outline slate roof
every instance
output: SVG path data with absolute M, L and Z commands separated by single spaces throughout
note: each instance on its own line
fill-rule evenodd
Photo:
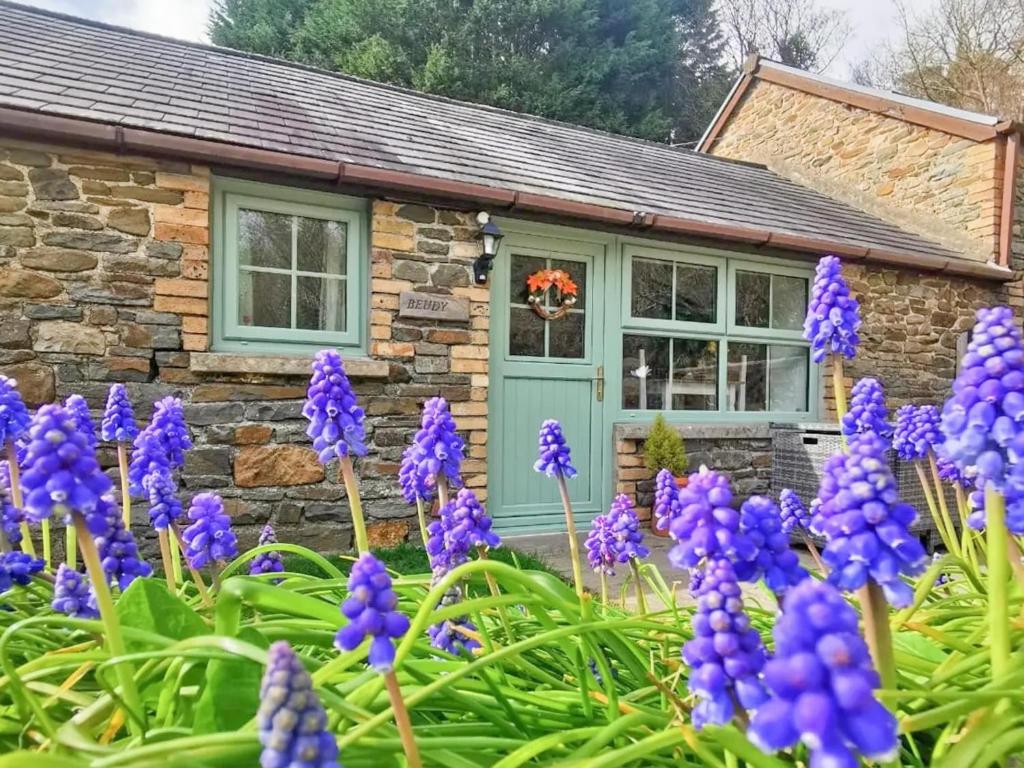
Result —
M 948 257 L 958 256 L 926 239 L 783 178 L 765 168 L 491 108 L 435 97 L 254 55 L 180 41 L 0 2 L 0 106 L 77 118 L 491 186 L 632 211 L 645 211 L 717 224 L 752 227 L 891 250 Z

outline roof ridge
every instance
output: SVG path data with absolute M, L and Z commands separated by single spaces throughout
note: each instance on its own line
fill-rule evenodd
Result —
M 0 7 L 8 7 L 34 15 L 54 18 L 78 25 L 103 29 L 151 39 L 248 60 L 257 61 L 290 69 L 311 72 L 329 77 L 427 100 L 512 116 L 526 120 L 619 140 L 623 140 L 654 148 L 671 150 L 678 153 L 703 155 L 693 149 L 675 147 L 665 142 L 660 142 L 528 113 L 421 91 L 409 87 L 376 81 L 346 73 L 334 71 L 292 60 L 196 41 L 182 39 L 53 10 L 31 6 L 12 0 L 0 0 Z

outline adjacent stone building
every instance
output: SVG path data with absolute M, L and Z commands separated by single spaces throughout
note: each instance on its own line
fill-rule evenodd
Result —
M 316 463 L 300 412 L 311 358 L 318 348 L 337 347 L 367 412 L 368 454 L 356 463 L 373 541 L 386 544 L 409 536 L 416 519 L 396 488 L 397 466 L 427 397 L 445 396 L 467 443 L 463 475 L 506 533 L 558 529 L 561 506 L 553 484 L 532 472 L 538 426 L 545 417 L 562 419 L 580 472 L 571 492 L 581 516 L 601 511 L 619 491 L 649 505 L 649 473 L 642 464 L 642 442 L 652 415 L 660 410 L 687 435 L 691 461 L 730 470 L 742 494 L 767 488 L 772 421 L 814 421 L 829 416 L 828 379 L 812 364 L 799 330 L 814 260 L 827 251 L 842 255 L 865 308 L 864 351 L 847 375 L 880 374 L 896 401 L 940 398 L 954 372 L 957 346 L 978 305 L 1021 299 L 1012 260 L 1004 259 L 1005 176 L 986 180 L 1009 150 L 958 137 L 941 146 L 956 159 L 927 171 L 914 166 L 883 195 L 870 162 L 842 176 L 814 178 L 806 170 L 841 166 L 823 139 L 810 160 L 775 164 L 769 124 L 797 120 L 787 113 L 756 120 L 758 83 L 727 109 L 706 145 L 716 157 L 429 96 L 250 55 L 174 41 L 5 4 L 0 14 L 0 365 L 34 406 L 81 392 L 99 416 L 110 383 L 125 381 L 143 419 L 159 396 L 181 396 L 195 444 L 180 476 L 182 495 L 212 489 L 223 496 L 246 544 L 270 520 L 281 538 L 332 551 L 350 546 L 349 508 L 336 466 Z M 905 179 L 938 186 L 941 174 L 954 179 L 947 208 L 921 216 L 915 199 L 937 201 Z M 479 211 L 489 211 L 505 236 L 493 261 L 483 259 Z M 529 288 L 526 280 L 557 270 L 572 278 L 576 294 Z M 748 129 L 770 157 L 746 157 Z M 915 157 L 940 139 L 932 137 L 906 151 Z M 146 530 L 145 506 L 136 505 L 136 528 Z

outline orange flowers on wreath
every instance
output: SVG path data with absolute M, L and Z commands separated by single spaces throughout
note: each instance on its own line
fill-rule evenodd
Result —
M 559 269 L 542 269 L 528 276 L 526 282 L 530 293 L 529 300 L 530 306 L 537 315 L 547 320 L 552 320 L 564 316 L 576 301 L 578 287 L 566 271 Z M 558 305 L 557 310 L 551 311 L 543 306 L 543 298 L 552 287 L 556 290 L 555 300 Z

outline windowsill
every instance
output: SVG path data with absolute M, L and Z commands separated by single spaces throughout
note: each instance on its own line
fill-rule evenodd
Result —
M 213 352 L 202 353 L 193 352 L 191 356 L 190 369 L 196 372 L 205 373 L 239 373 L 309 377 L 312 355 L 291 356 L 283 355 L 261 355 Z M 387 362 L 363 357 L 343 357 L 346 372 L 349 377 L 358 379 L 369 378 L 388 378 L 390 366 Z
M 766 422 L 762 423 L 715 424 L 711 423 L 703 424 L 668 424 L 685 439 L 762 439 L 766 440 L 770 438 L 772 425 Z M 644 439 L 648 436 L 653 420 L 653 413 L 650 422 L 642 423 L 615 423 L 613 430 L 614 440 L 631 439 Z

